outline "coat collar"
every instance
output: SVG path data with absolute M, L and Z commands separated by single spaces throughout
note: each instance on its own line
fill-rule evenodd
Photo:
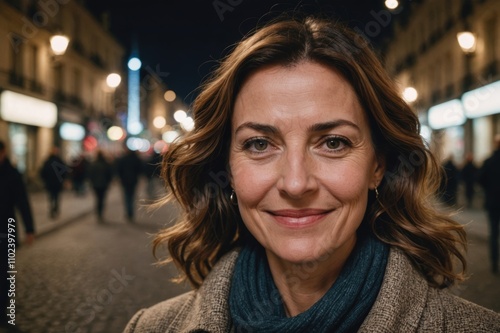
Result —
M 196 293 L 194 298 L 191 304 L 189 304 L 190 308 L 189 315 L 184 318 L 176 318 L 172 326 L 178 325 L 182 327 L 181 332 L 211 332 L 215 333 L 230 332 L 232 324 L 229 313 L 229 295 L 233 273 L 237 258 L 239 254 L 239 249 L 230 251 L 219 260 Z
M 423 315 L 427 300 L 429 287 L 427 281 L 412 266 L 406 255 L 399 249 L 391 248 L 384 278 L 380 292 L 373 306 L 358 332 L 382 332 L 393 331 L 416 332 Z M 232 276 L 239 252 L 239 248 L 228 253 L 220 259 L 190 302 L 184 306 L 190 308 L 187 317 L 179 316 L 172 323 L 174 327 L 181 327 L 180 332 L 211 332 L 215 333 L 230 332 L 232 328 L 228 302 Z M 437 323 L 442 322 L 442 312 L 436 311 L 434 319 Z

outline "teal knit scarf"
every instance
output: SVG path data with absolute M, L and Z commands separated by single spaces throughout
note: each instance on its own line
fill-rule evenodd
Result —
M 230 312 L 236 332 L 257 332 L 261 333 L 282 332 L 355 332 L 360 326 L 374 303 L 379 291 L 385 271 L 389 251 L 387 246 L 373 237 L 368 235 L 358 238 L 357 243 L 336 281 L 325 295 L 308 310 L 294 317 L 287 317 L 284 308 L 280 295 L 273 281 L 264 250 L 261 246 L 247 246 L 242 249 L 237 261 L 232 281 L 229 299 Z M 296 278 L 300 278 L 299 272 Z

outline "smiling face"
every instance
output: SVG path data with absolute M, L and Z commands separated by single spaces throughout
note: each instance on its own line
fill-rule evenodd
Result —
M 377 160 L 371 138 L 368 120 L 351 85 L 338 73 L 326 66 L 311 62 L 302 62 L 291 67 L 273 66 L 256 71 L 244 83 L 235 101 L 232 123 L 232 134 L 229 160 L 232 185 L 237 195 L 239 210 L 245 225 L 266 251 L 270 265 L 277 262 L 296 263 L 319 260 L 326 255 L 333 260 L 347 258 L 356 241 L 356 231 L 361 223 L 366 210 L 369 189 L 374 189 L 383 176 L 383 165 Z

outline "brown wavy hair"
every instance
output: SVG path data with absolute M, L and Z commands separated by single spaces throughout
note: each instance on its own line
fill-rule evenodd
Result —
M 199 287 L 216 262 L 228 251 L 247 242 L 249 233 L 242 221 L 236 206 L 230 202 L 231 189 L 228 166 L 229 144 L 231 140 L 231 120 L 234 101 L 243 82 L 249 74 L 269 65 L 291 66 L 303 61 L 317 62 L 339 71 L 352 85 L 369 119 L 375 151 L 386 160 L 386 172 L 378 190 L 380 194 L 377 201 L 371 194 L 364 221 L 381 241 L 403 250 L 432 286 L 445 287 L 463 279 L 466 263 L 460 248 L 466 248 L 466 237 L 462 226 L 437 209 L 434 199 L 441 176 L 440 166 L 419 135 L 420 125 L 416 114 L 402 99 L 399 92 L 367 42 L 342 24 L 314 17 L 298 18 L 287 17 L 267 24 L 236 45 L 233 51 L 221 61 L 220 65 L 203 85 L 192 107 L 195 124 L 194 130 L 173 145 L 163 158 L 162 175 L 170 192 L 165 201 L 177 200 L 183 210 L 175 225 L 159 232 L 154 241 L 154 254 L 161 245 L 167 245 L 170 257 L 160 263 L 173 261 L 195 288 Z M 456 258 L 461 262 L 461 271 L 454 271 Z

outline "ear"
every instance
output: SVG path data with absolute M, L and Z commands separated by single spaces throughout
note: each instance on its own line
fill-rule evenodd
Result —
M 377 188 L 381 182 L 385 172 L 386 168 L 386 161 L 385 156 L 380 155 L 376 157 L 376 162 L 375 169 L 373 175 L 372 182 L 370 185 L 370 189 L 374 190 L 376 186 Z

